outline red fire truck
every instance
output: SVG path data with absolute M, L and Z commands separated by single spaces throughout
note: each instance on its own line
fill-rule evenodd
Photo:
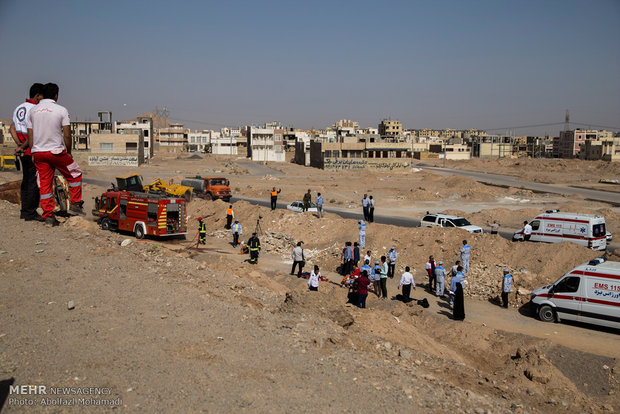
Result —
M 99 218 L 98 222 L 103 230 L 120 230 L 133 232 L 136 238 L 141 239 L 147 235 L 160 236 L 187 235 L 186 200 L 183 198 L 173 198 L 160 195 L 125 191 L 112 190 L 103 193 L 100 197 L 95 197 L 95 207 L 92 211 L 93 215 Z

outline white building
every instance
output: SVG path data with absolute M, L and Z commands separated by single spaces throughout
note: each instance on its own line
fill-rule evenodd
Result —
M 246 127 L 247 147 L 247 157 L 252 159 L 254 161 L 266 161 L 285 162 L 285 155 L 283 141 L 284 130 L 280 129 L 266 128 L 258 128 L 251 126 Z
M 148 117 L 138 117 L 137 121 L 128 122 L 114 121 L 113 132 L 117 134 L 135 134 L 141 131 L 144 138 L 144 158 L 147 159 L 154 157 L 153 132 L 153 125 L 152 118 Z

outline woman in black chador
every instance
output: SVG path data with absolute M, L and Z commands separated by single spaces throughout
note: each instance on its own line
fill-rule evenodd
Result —
M 456 288 L 454 297 L 453 312 L 453 319 L 456 320 L 461 320 L 461 321 L 465 319 L 464 305 L 464 301 L 463 288 L 461 283 L 456 283 Z

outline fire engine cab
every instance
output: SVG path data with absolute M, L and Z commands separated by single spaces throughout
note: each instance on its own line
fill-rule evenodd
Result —
M 95 207 L 92 212 L 94 216 L 99 217 L 98 222 L 103 230 L 119 230 L 133 232 L 136 238 L 141 239 L 147 235 L 160 236 L 187 235 L 186 202 L 185 198 L 173 198 L 160 195 L 137 192 L 117 191 L 104 192 L 100 197 L 95 197 Z

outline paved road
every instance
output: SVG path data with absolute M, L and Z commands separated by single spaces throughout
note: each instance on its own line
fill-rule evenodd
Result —
M 264 175 L 280 176 L 284 174 L 280 171 L 272 168 L 258 162 L 250 161 L 234 161 L 240 168 L 244 168 L 248 170 L 252 176 L 266 176 Z
M 480 182 L 487 184 L 516 187 L 518 188 L 522 187 L 533 191 L 558 194 L 578 194 L 589 200 L 600 201 L 609 203 L 615 206 L 620 206 L 620 193 L 573 187 L 569 187 L 524 181 L 520 181 L 517 177 L 505 175 L 443 168 L 420 165 L 415 165 L 415 167 L 450 174 L 455 174 L 472 178 Z
M 374 218 L 376 223 L 386 224 L 404 227 L 420 227 L 420 220 L 414 218 L 394 216 L 384 216 L 375 214 Z M 325 212 L 334 213 L 344 218 L 360 220 L 363 219 L 362 211 L 348 210 L 330 207 L 324 210 Z M 241 200 L 249 202 L 253 204 L 266 207 L 270 207 L 270 200 L 262 199 L 256 199 L 236 196 L 238 197 L 232 197 L 231 202 L 235 202 Z M 504 239 L 512 240 L 513 233 L 518 229 L 511 229 L 507 228 L 498 232 Z M 620 249 L 620 243 L 613 243 L 608 245 L 608 249 L 613 250 Z M 283 202 L 277 202 L 277 208 L 286 209 L 287 203 Z

